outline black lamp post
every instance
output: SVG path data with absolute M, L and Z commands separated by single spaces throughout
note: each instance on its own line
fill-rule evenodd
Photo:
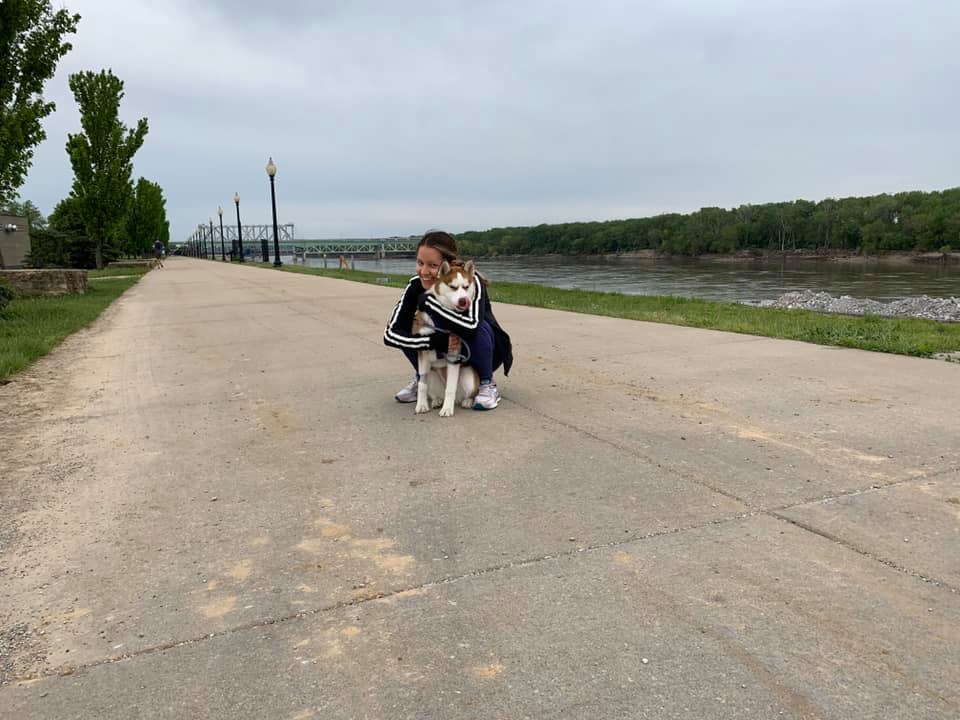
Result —
M 224 241 L 223 220 L 223 211 L 222 206 L 218 206 L 218 211 L 220 227 L 221 253 L 221 260 L 225 262 L 226 258 Z
M 215 239 L 213 222 L 211 217 L 209 220 L 209 229 L 210 247 L 211 251 L 210 258 L 211 260 L 215 260 Z
M 272 207 L 273 225 L 274 253 L 274 266 L 278 267 L 282 265 L 280 258 L 276 210 L 275 187 L 275 177 L 277 168 L 270 156 L 266 169 L 270 180 Z
M 244 262 L 244 255 L 242 241 L 242 233 L 239 209 L 240 197 L 238 192 L 235 192 L 234 199 L 236 208 L 237 222 L 237 242 L 239 258 L 239 262 Z
M 204 227 L 201 223 L 198 227 L 198 237 L 200 244 L 200 257 L 204 259 L 206 258 L 206 239 L 205 234 Z

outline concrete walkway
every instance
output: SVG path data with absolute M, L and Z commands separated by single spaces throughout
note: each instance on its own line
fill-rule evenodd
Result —
M 419 416 L 391 396 L 411 375 L 405 359 L 382 345 L 381 332 L 399 292 L 392 289 L 176 257 L 141 281 L 99 319 L 0 392 L 0 718 L 317 718 L 838 718 L 960 718 L 960 365 L 499 304 L 496 313 L 515 340 L 516 364 L 496 412 Z

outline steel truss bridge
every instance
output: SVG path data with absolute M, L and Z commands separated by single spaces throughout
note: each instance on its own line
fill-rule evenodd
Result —
M 294 239 L 294 224 L 278 225 L 278 242 L 281 256 L 306 257 L 369 255 L 381 258 L 393 254 L 413 254 L 419 241 L 417 237 L 400 237 L 357 239 Z M 269 254 L 273 255 L 273 225 L 242 225 L 240 234 L 245 255 L 259 256 L 263 241 L 267 242 Z M 200 224 L 192 235 L 188 237 L 184 244 L 189 247 L 198 249 L 202 255 L 212 251 L 215 256 L 221 253 L 221 230 L 218 224 Z M 238 236 L 237 227 L 224 225 L 222 239 L 226 254 L 233 254 Z
M 218 252 L 221 238 L 221 229 L 219 225 L 200 224 L 192 235 L 187 238 L 186 243 L 196 245 L 208 244 L 212 241 Z M 242 225 L 241 230 L 241 235 L 244 245 L 249 242 L 252 247 L 259 247 L 260 240 L 268 240 L 272 245 L 273 235 L 273 225 Z M 238 226 L 223 225 L 223 236 L 224 244 L 232 247 L 238 236 Z M 278 237 L 281 242 L 292 241 L 294 236 L 294 224 L 278 225 Z
M 302 239 L 285 242 L 280 242 L 281 253 L 297 256 L 349 255 L 371 255 L 382 258 L 389 254 L 411 254 L 415 252 L 419 238 L 411 238 L 392 237 L 388 238 L 325 240 L 310 240 Z

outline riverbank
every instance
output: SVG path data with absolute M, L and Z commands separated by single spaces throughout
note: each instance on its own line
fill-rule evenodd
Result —
M 901 317 L 920 318 L 942 322 L 960 323 L 960 298 L 932 298 L 925 296 L 904 299 L 888 303 L 883 303 L 872 300 L 845 296 L 836 297 L 826 293 L 805 290 L 785 294 L 775 301 L 758 303 L 758 307 L 770 307 L 811 310 L 819 312 L 849 315 L 873 315 L 889 317 Z
M 765 337 L 796 340 L 823 345 L 846 347 L 920 357 L 960 351 L 960 323 L 947 323 L 911 318 L 856 317 L 825 314 L 814 311 L 751 306 L 742 304 L 676 297 L 628 295 L 613 293 L 563 289 L 523 283 L 496 282 L 491 284 L 490 295 L 497 302 L 683 326 L 726 331 Z M 396 287 L 399 291 L 409 280 L 409 275 L 389 275 L 351 270 L 338 270 L 285 265 L 281 271 L 316 275 Z
M 627 252 L 602 254 L 606 258 L 628 258 L 644 260 L 695 261 L 726 263 L 752 263 L 815 262 L 860 265 L 932 265 L 941 264 L 954 266 L 960 264 L 960 253 L 891 253 L 880 255 L 867 255 L 845 251 L 820 251 L 756 252 L 744 251 L 732 254 L 709 253 L 696 255 L 680 255 L 660 252 L 653 250 L 640 250 Z

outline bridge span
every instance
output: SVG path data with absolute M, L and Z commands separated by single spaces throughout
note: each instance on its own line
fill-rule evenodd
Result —
M 419 241 L 418 237 L 391 237 L 387 238 L 329 240 L 319 239 L 314 240 L 298 239 L 278 243 L 282 254 L 310 257 L 320 257 L 325 255 L 346 256 L 366 255 L 381 258 L 392 255 L 414 254 Z
M 351 256 L 359 255 L 380 258 L 390 255 L 411 255 L 416 252 L 419 237 L 345 238 L 335 240 L 321 239 L 304 239 L 295 237 L 293 222 L 277 226 L 277 239 L 281 255 L 298 257 Z M 235 226 L 216 224 L 211 219 L 209 223 L 201 223 L 182 245 L 190 253 L 204 257 L 230 254 L 232 258 L 243 246 L 243 254 L 248 257 L 263 254 L 266 262 L 273 251 L 273 225 L 249 225 Z
M 419 237 L 403 237 L 335 239 L 295 239 L 293 223 L 277 226 L 279 251 L 282 256 L 306 257 L 343 256 L 367 256 L 383 258 L 389 255 L 411 255 L 415 252 Z M 265 258 L 273 254 L 273 228 L 269 225 L 220 226 L 211 221 L 206 224 L 200 224 L 183 245 L 192 253 L 204 256 L 230 253 L 231 257 L 238 253 L 241 241 L 244 255 L 256 257 L 263 253 Z

